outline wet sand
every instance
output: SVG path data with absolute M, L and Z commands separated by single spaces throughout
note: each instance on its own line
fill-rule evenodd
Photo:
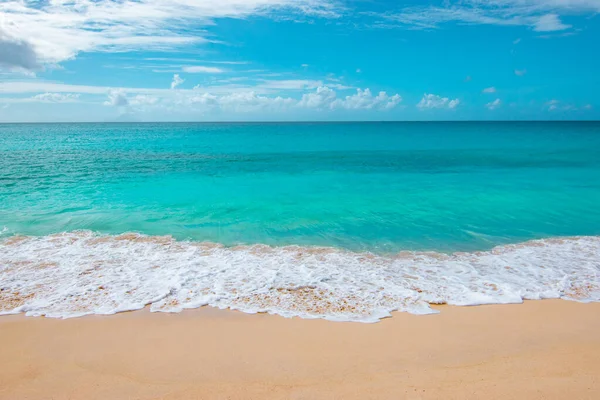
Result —
M 94 316 L 68 320 L 6 316 L 0 318 L 0 399 L 103 399 L 457 399 L 600 399 L 600 304 L 581 304 L 558 300 L 527 302 L 521 305 L 466 307 L 441 306 L 439 315 L 417 316 L 401 313 L 376 324 L 338 323 L 316 320 L 287 319 L 269 315 L 252 315 L 206 308 L 177 314 L 154 314 L 144 311 L 108 316 Z

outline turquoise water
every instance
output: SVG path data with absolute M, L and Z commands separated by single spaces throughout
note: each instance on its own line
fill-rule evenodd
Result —
M 6 234 L 42 235 L 83 229 L 108 234 L 135 232 L 226 244 L 321 245 L 384 253 L 406 250 L 486 250 L 498 245 L 554 236 L 600 235 L 600 122 L 471 123 L 327 123 L 215 124 L 0 124 L 0 229 Z
M 465 305 L 519 303 L 526 299 L 560 298 L 584 302 L 600 300 L 600 123 L 333 123 L 329 124 L 64 124 L 0 125 L 0 314 L 25 313 L 29 315 L 67 318 L 90 314 L 109 314 L 148 307 L 153 311 L 177 312 L 206 305 L 244 311 L 344 321 L 375 322 L 396 310 L 419 314 L 435 312 L 429 304 Z

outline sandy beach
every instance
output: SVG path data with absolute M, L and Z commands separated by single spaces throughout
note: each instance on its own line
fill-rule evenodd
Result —
M 422 316 L 399 313 L 377 324 L 339 323 L 317 320 L 286 319 L 278 316 L 245 314 L 208 308 L 176 314 L 152 314 L 147 311 L 65 320 L 11 316 L 0 317 L 0 399 L 414 399 L 598 399 L 600 394 L 600 304 L 582 304 L 558 300 L 527 302 L 521 305 L 462 307 L 440 306 L 441 314 Z

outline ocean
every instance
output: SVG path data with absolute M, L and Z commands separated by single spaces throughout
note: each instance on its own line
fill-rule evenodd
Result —
M 430 303 L 463 305 L 517 303 L 527 299 L 558 298 L 580 301 L 600 301 L 600 122 L 401 122 L 397 123 L 262 123 L 0 124 L 0 314 L 25 313 L 32 316 L 69 317 L 134 310 L 150 305 L 152 310 L 174 312 L 207 305 L 244 311 L 346 321 L 375 322 L 396 310 L 431 314 Z

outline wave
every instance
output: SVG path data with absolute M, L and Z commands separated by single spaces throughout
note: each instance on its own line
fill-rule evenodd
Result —
M 435 313 L 430 304 L 470 305 L 520 303 L 526 299 L 560 298 L 584 302 L 600 301 L 600 237 L 553 238 L 497 247 L 490 251 L 469 253 L 403 252 L 389 256 L 352 252 L 336 248 L 291 246 L 273 247 L 262 245 L 227 247 L 214 243 L 177 241 L 167 236 L 147 236 L 135 233 L 116 235 L 102 235 L 87 231 L 75 231 L 39 237 L 16 236 L 0 239 L 0 314 L 24 313 L 29 316 L 67 318 L 93 314 L 110 314 L 141 309 L 147 306 L 154 312 L 175 312 L 207 305 L 238 310 L 248 313 L 267 312 L 287 317 L 320 318 L 337 321 L 376 322 L 394 311 L 403 311 L 418 314 Z

